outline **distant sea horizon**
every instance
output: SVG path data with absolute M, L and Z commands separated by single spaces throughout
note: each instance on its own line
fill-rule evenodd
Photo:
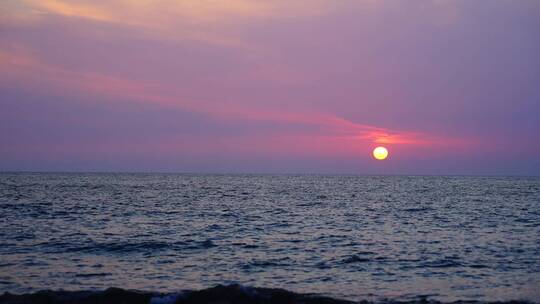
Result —
M 74 170 L 0 170 L 0 174 L 15 174 L 19 173 L 36 174 L 160 174 L 193 175 L 286 175 L 293 175 L 299 176 L 303 175 L 310 176 L 350 176 L 367 177 L 371 176 L 422 177 L 509 177 L 540 177 L 540 173 L 536 174 L 481 174 L 461 174 L 443 173 L 439 174 L 417 173 L 387 173 L 383 174 L 377 173 L 358 173 L 336 172 L 287 172 L 243 171 L 236 172 L 222 171 L 224 172 L 216 171 L 158 171 L 147 171 L 113 170 L 109 171 L 103 170 L 98 170 L 94 171 L 90 170 L 82 170 L 80 171 Z

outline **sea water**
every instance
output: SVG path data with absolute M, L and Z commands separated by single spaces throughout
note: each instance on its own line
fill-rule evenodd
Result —
M 317 293 L 350 300 L 411 299 L 422 297 L 443 301 L 466 300 L 483 300 L 540 299 L 540 178 L 511 177 L 356 176 L 276 175 L 118 174 L 89 174 L 1 173 L 0 178 L 0 292 L 23 293 L 44 289 L 85 290 L 111 287 L 164 292 L 211 287 L 220 284 L 237 283 L 250 286 L 285 288 L 292 291 Z

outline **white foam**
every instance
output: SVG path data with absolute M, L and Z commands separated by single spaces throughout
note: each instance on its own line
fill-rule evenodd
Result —
M 174 304 L 178 298 L 183 296 L 183 293 L 172 293 L 174 294 L 170 294 L 162 296 L 155 296 L 150 299 L 150 304 Z
M 248 286 L 246 286 L 239 284 L 239 289 L 243 292 L 252 297 L 254 297 L 258 295 L 258 293 L 256 289 L 252 287 Z

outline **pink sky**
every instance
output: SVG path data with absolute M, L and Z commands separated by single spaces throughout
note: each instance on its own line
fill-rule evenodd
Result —
M 313 0 L 281 1 L 226 0 L 144 1 L 112 0 L 104 1 L 6 0 L 0 10 L 0 171 L 122 171 L 404 174 L 501 174 L 540 175 L 540 2 L 536 0 L 505 1 L 430 0 L 406 1 L 376 0 L 333 1 Z M 370 151 L 380 144 L 391 150 L 389 160 L 375 162 Z

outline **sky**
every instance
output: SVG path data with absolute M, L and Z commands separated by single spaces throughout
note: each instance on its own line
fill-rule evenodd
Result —
M 176 1 L 110 0 L 3 0 L 0 6 L 0 171 L 88 171 L 258 173 L 540 175 L 540 0 L 498 0 L 480 1 L 458 0 L 293 0 L 180 0 Z M 385 161 L 376 161 L 370 153 L 376 146 L 385 146 L 391 154 Z

